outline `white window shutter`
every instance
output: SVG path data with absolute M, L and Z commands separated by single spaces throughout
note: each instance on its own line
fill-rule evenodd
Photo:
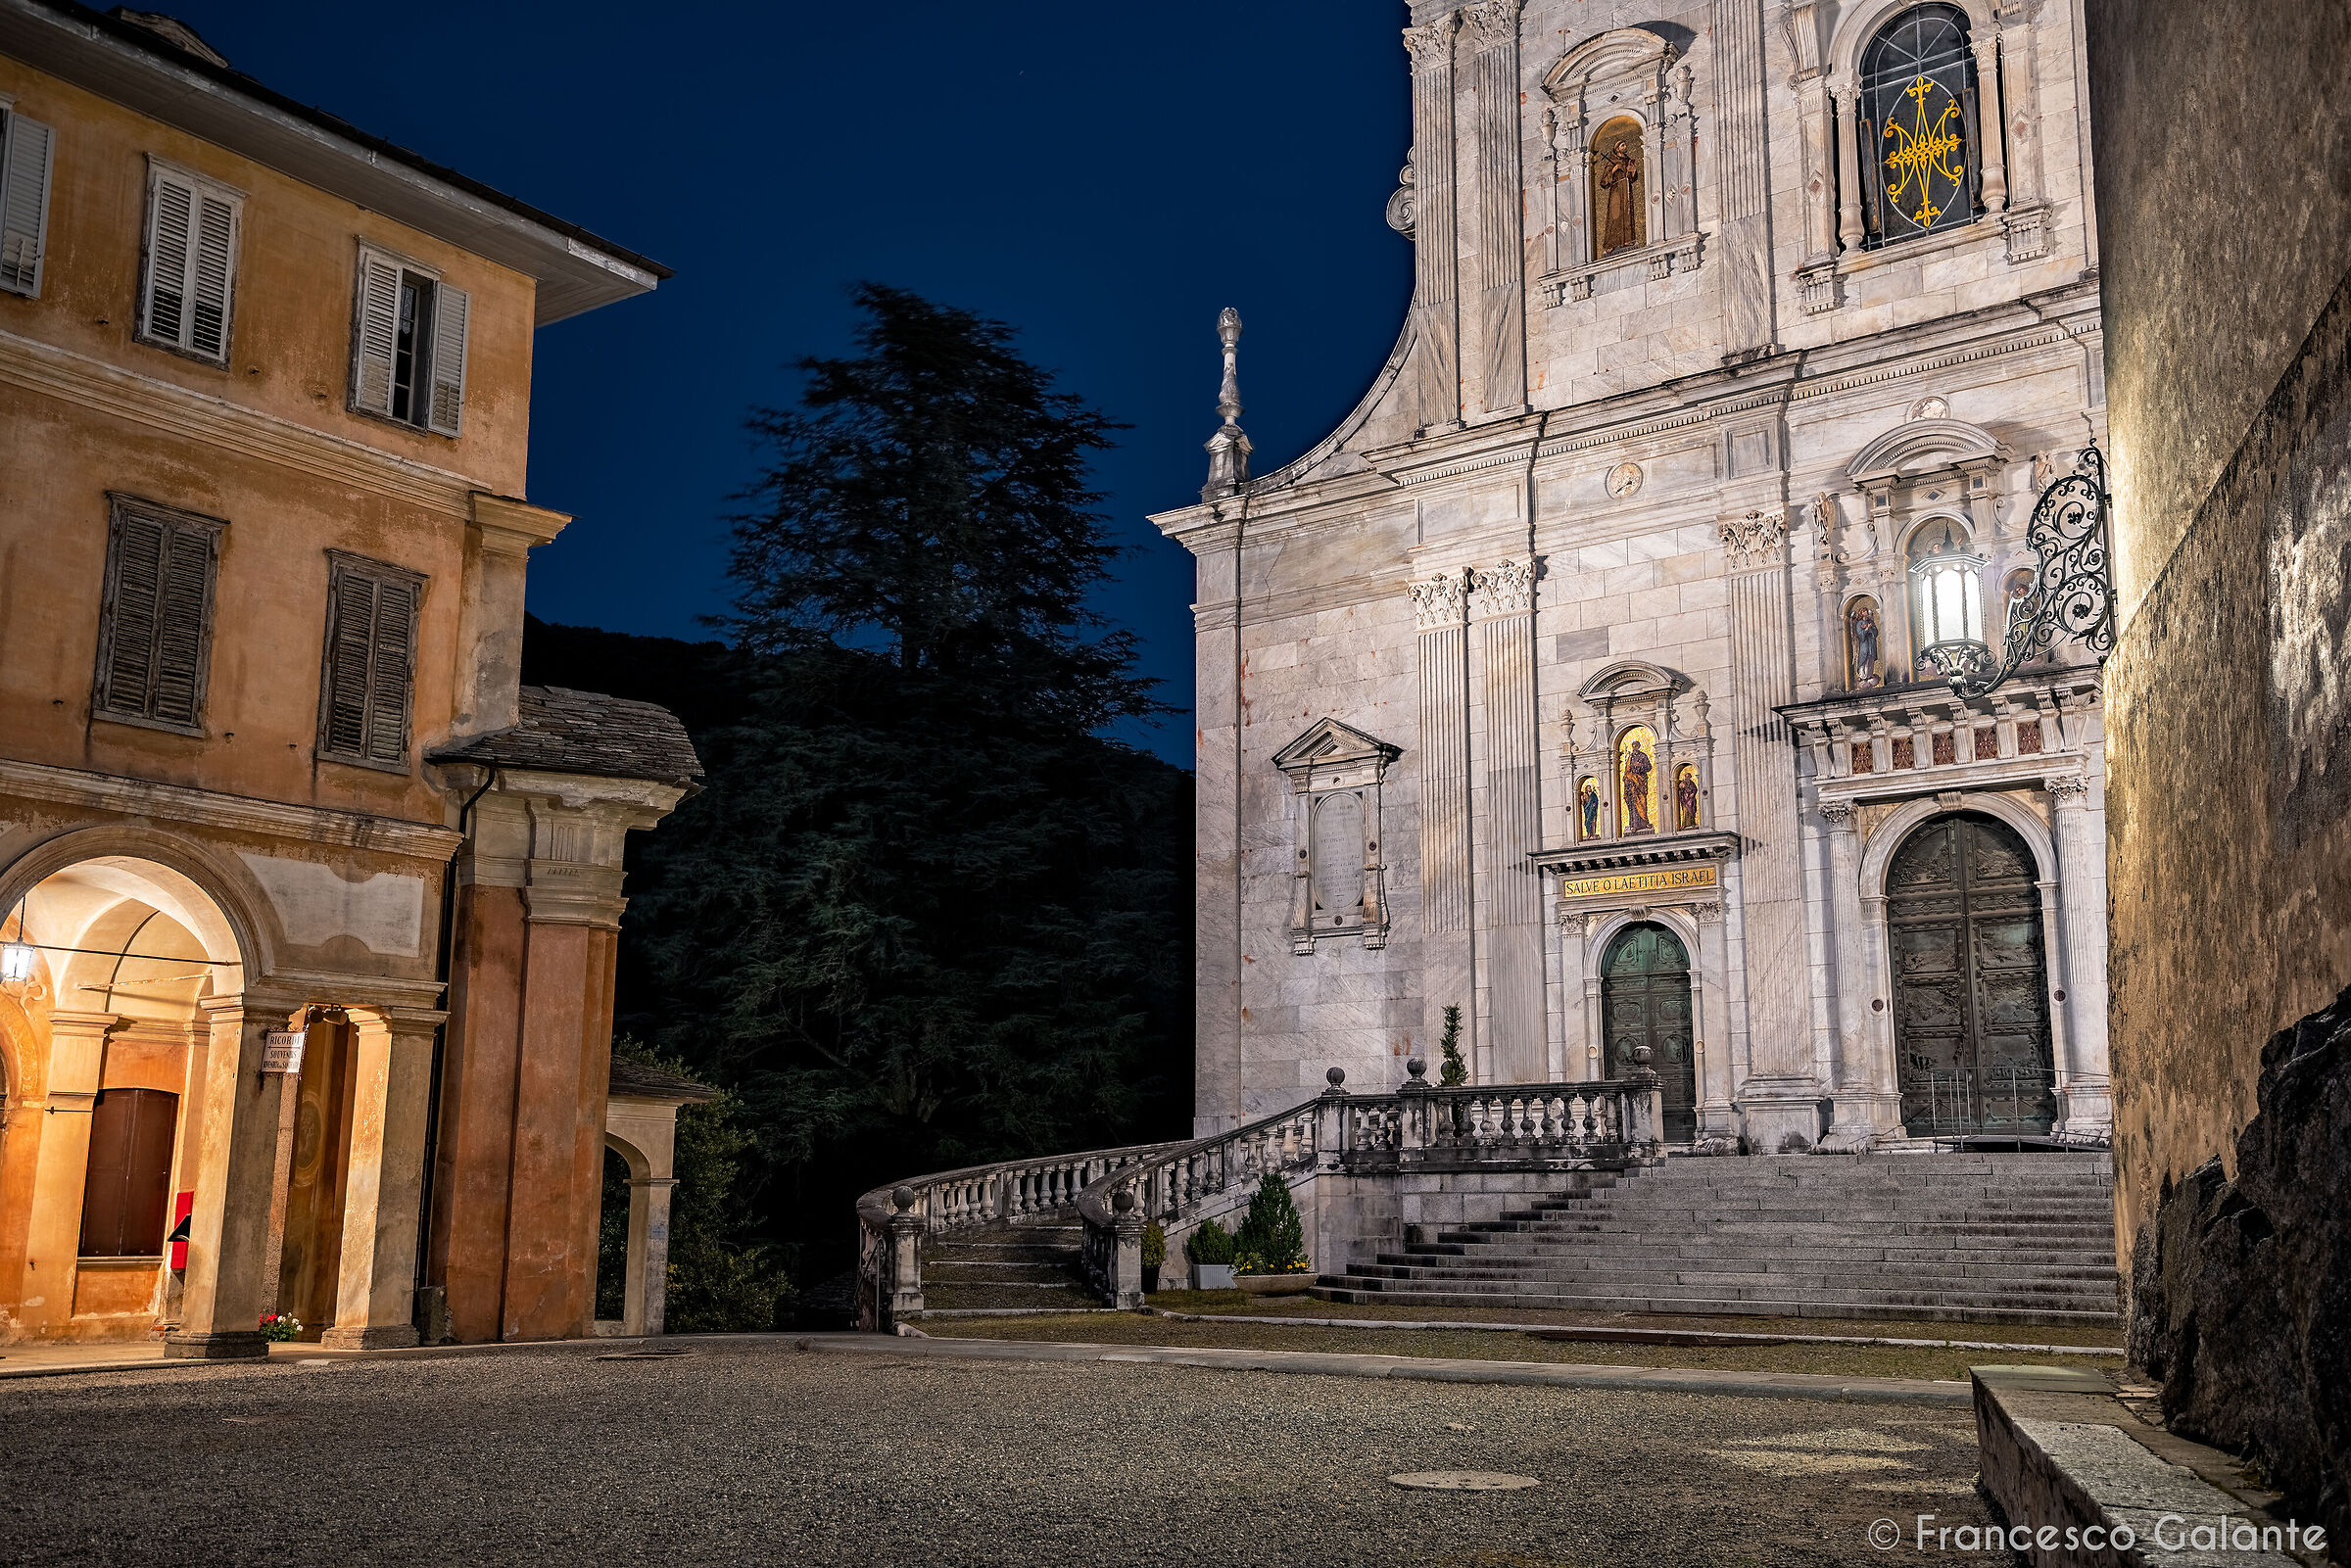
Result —
M 39 296 L 55 136 L 52 127 L 10 112 L 6 117 L 4 146 L 0 146 L 0 288 L 33 297 Z
M 188 347 L 190 256 L 197 198 L 193 185 L 159 169 L 152 175 L 147 249 L 147 290 L 140 331 L 146 338 L 177 348 Z
M 398 319 L 401 269 L 397 263 L 374 252 L 361 250 L 360 257 L 355 321 L 352 404 L 358 409 L 390 416 Z
M 434 432 L 454 437 L 460 434 L 470 298 L 466 292 L 443 282 L 436 287 L 430 385 L 429 427 Z
M 198 198 L 191 247 L 190 301 L 187 347 L 196 354 L 218 360 L 227 358 L 236 241 L 237 211 L 232 204 L 209 193 Z

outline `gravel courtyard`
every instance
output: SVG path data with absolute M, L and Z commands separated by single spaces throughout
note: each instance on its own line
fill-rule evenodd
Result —
M 1980 1522 L 1973 1423 L 1963 1409 L 1379 1381 L 1101 1363 L 980 1363 L 813 1356 L 776 1341 L 708 1343 L 676 1359 L 600 1360 L 577 1351 L 261 1365 L 16 1381 L 0 1389 L 0 1563 L 760 1562 L 791 1565 L 1177 1564 L 1704 1565 L 1854 1563 L 1911 1557 L 1871 1550 L 1864 1534 L 1877 1518 Z M 1384 1480 L 1391 1472 L 1491 1469 L 1539 1477 L 1535 1490 L 1480 1494 L 1407 1492 Z

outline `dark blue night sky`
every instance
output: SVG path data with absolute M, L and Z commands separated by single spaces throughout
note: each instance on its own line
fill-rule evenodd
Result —
M 1218 309 L 1242 310 L 1244 419 L 1264 473 L 1316 442 L 1354 404 L 1392 346 L 1410 293 L 1411 249 L 1381 218 L 1410 139 L 1402 0 L 1279 0 L 1250 8 L 1057 0 L 1028 5 L 480 5 L 422 0 L 391 12 L 282 0 L 162 0 L 243 71 L 677 268 L 656 294 L 548 328 L 539 336 L 529 499 L 579 518 L 533 565 L 531 609 L 550 620 L 690 638 L 724 599 L 724 519 L 755 457 L 740 426 L 746 407 L 795 395 L 794 358 L 847 349 L 846 285 L 870 277 L 1006 320 L 1064 384 L 1134 427 L 1099 470 L 1119 535 L 1135 546 L 1102 607 L 1137 631 L 1170 701 L 1190 703 L 1190 557 L 1150 529 L 1144 514 L 1195 499 L 1215 419 Z M 1188 766 L 1190 727 L 1179 717 L 1137 739 Z

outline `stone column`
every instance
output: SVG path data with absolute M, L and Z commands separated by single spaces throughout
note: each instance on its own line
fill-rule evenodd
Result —
M 1838 249 L 1838 206 L 1834 193 L 1831 143 L 1834 110 L 1827 82 L 1817 75 L 1799 84 L 1799 116 L 1802 131 L 1806 265 L 1832 261 Z
M 1870 979 L 1859 872 L 1859 843 L 1849 802 L 1829 802 L 1819 808 L 1829 831 L 1831 933 L 1834 982 L 1833 1011 L 1836 1041 L 1834 1121 L 1823 1147 L 1865 1148 L 1881 1136 L 1899 1134 L 1899 1100 L 1892 1084 L 1878 1081 L 1878 1054 L 1872 1045 L 1869 999 L 1875 990 Z
M 266 998 L 250 989 L 243 994 L 209 997 L 200 1002 L 211 1026 L 205 1107 L 180 1323 L 164 1341 L 168 1358 L 220 1358 L 264 1355 L 267 1348 L 258 1329 L 265 1278 L 279 1117 L 289 1074 L 261 1072 L 264 1034 L 285 1029 L 301 1003 L 290 997 Z
M 1988 30 L 1970 41 L 1976 67 L 1978 110 L 1976 129 L 1980 142 L 1981 195 L 1985 211 L 1997 214 L 2007 207 L 2007 179 L 2003 145 L 2003 119 L 1999 107 L 1998 34 Z
M 1523 184 L 1520 173 L 1521 95 L 1518 72 L 1518 27 L 1520 0 L 1481 0 L 1462 10 L 1464 39 L 1473 53 L 1473 81 L 1476 104 L 1477 257 L 1480 405 L 1488 415 L 1518 411 L 1526 406 Z
M 1830 106 L 1839 160 L 1838 249 L 1850 254 L 1861 250 L 1865 237 L 1862 218 L 1860 166 L 1857 151 L 1859 94 L 1857 84 L 1852 78 L 1840 78 L 1829 83 Z
M 1824 1089 L 1813 1072 L 1804 907 L 1793 747 L 1777 708 L 1794 700 L 1785 510 L 1772 509 L 1726 521 L 1720 527 L 1729 572 L 1738 831 L 1745 841 L 1740 881 L 1751 1071 L 1738 1097 L 1751 1145 L 1772 1154 L 1794 1133 L 1808 1149 L 1819 1136 L 1817 1102 Z
M 1466 574 L 1456 568 L 1411 584 L 1417 630 L 1420 716 L 1418 770 L 1424 985 L 1424 1038 L 1432 1047 L 1441 1036 L 1444 1007 L 1461 1005 L 1464 1023 L 1463 1056 L 1475 1062 L 1478 1022 L 1474 1001 L 1466 644 Z
M 1415 307 L 1417 338 L 1417 424 L 1425 430 L 1460 428 L 1462 393 L 1458 354 L 1459 330 L 1455 124 L 1456 111 L 1454 37 L 1460 15 L 1452 12 L 1428 25 L 1405 29 L 1403 37 L 1413 64 L 1414 166 L 1416 192 Z
M 676 1177 L 665 1175 L 630 1178 L 630 1211 L 627 1253 L 628 1268 L 623 1297 L 623 1332 L 631 1337 L 657 1336 L 665 1331 L 665 1289 L 670 1214 Z
M 37 1121 L 21 1112 L 23 1120 L 38 1127 L 31 1204 L 25 1231 L 24 1275 L 19 1300 L 22 1328 L 44 1322 L 62 1327 L 72 1317 L 93 1110 L 103 1078 L 108 1038 L 129 1021 L 112 1013 L 58 1010 L 50 1014 L 50 1050 Z
M 353 1012 L 353 1108 L 335 1323 L 321 1338 L 328 1348 L 361 1350 L 416 1345 L 413 1305 L 423 1149 L 434 1033 L 445 1015 L 402 1010 L 389 1015 Z
M 2063 911 L 2063 966 L 2056 978 L 2057 1004 L 2070 1022 L 2070 1052 L 2062 1063 L 2067 1090 L 2059 1108 L 2062 1130 L 2079 1135 L 2103 1135 L 2111 1131 L 2112 1102 L 2107 1027 L 2105 840 L 2101 827 L 2089 807 L 2089 785 L 2080 778 L 2053 778 L 2047 781 L 2059 862 L 2058 897 Z
M 1480 928 L 1491 933 L 1484 939 L 1490 1017 L 1480 1029 L 1480 1043 L 1490 1047 L 1496 1082 L 1533 1082 L 1546 1077 L 1543 1020 L 1540 876 L 1528 857 L 1541 846 L 1534 653 L 1534 561 L 1517 557 L 1474 572 L 1470 609 L 1477 628 L 1483 689 L 1485 791 L 1491 862 L 1478 880 Z
M 1698 1118 L 1700 1137 L 1735 1137 L 1738 1129 L 1730 1038 L 1724 908 L 1719 901 L 1703 901 L 1692 907 L 1699 928 L 1698 960 L 1705 1036 L 1694 1038 L 1700 1067 Z
M 1725 358 L 1743 359 L 1770 350 L 1774 341 L 1773 277 L 1768 210 L 1767 134 L 1761 0 L 1712 0 L 1710 41 L 1714 64 L 1717 163 L 1720 196 Z

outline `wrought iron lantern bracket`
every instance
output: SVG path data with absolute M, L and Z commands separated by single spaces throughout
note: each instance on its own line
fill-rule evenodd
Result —
M 2037 557 L 2033 587 L 2023 598 L 2012 602 L 2000 650 L 1973 639 L 1946 640 L 1930 644 L 1920 654 L 1943 674 L 1957 696 L 1975 698 L 1991 691 L 2027 661 L 2049 650 L 2061 637 L 2078 641 L 2102 663 L 2115 643 L 2112 576 L 2107 532 L 2108 498 L 2104 460 L 2093 442 L 2080 453 L 2075 472 L 2053 481 L 2041 494 L 2028 528 L 2028 546 Z

